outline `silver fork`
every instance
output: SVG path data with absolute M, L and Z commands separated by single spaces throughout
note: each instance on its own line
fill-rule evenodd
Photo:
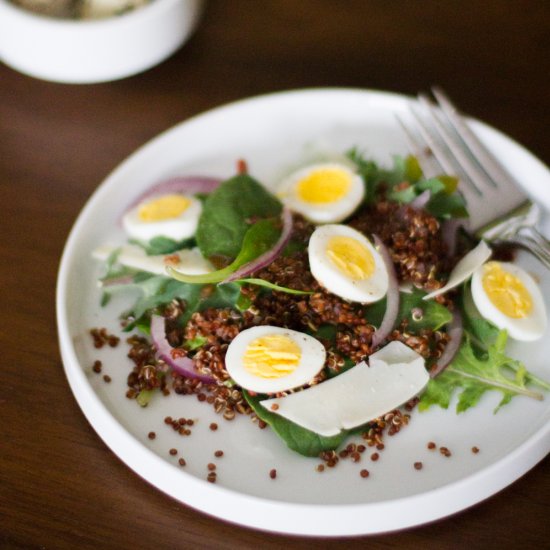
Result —
M 419 94 L 417 103 L 410 106 L 412 124 L 401 117 L 397 117 L 407 137 L 411 151 L 418 159 L 426 177 L 432 177 L 442 173 L 458 176 L 459 189 L 466 201 L 470 216 L 468 229 L 478 237 L 491 242 L 507 242 L 523 247 L 537 257 L 550 270 L 550 242 L 535 228 L 541 214 L 538 206 L 529 199 L 520 186 L 479 139 L 445 93 L 440 88 L 432 88 L 434 100 L 423 94 Z

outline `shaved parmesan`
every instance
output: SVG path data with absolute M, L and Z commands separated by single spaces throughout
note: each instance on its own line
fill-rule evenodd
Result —
M 108 259 L 111 254 L 116 252 L 117 256 L 117 262 L 127 267 L 138 270 L 158 275 L 166 275 L 166 267 L 169 265 L 177 268 L 186 273 L 196 275 L 208 273 L 214 270 L 213 265 L 201 255 L 200 251 L 196 248 L 190 249 L 184 249 L 168 255 L 147 255 L 145 251 L 139 246 L 130 244 L 118 247 L 109 245 L 104 245 L 97 248 L 93 251 L 92 255 L 96 260 L 104 261 Z
M 284 397 L 264 400 L 260 402 L 266 409 L 320 435 L 328 437 L 336 435 L 343 429 L 352 429 L 378 417 L 403 404 L 423 390 L 429 380 L 429 376 L 424 366 L 424 359 L 417 353 L 401 342 L 394 341 L 369 357 L 368 363 L 362 362 L 340 375 L 304 390 Z
M 482 239 L 478 245 L 464 256 L 455 266 L 451 273 L 447 284 L 423 297 L 424 301 L 445 293 L 454 288 L 471 277 L 474 272 L 489 259 L 492 253 L 491 249 Z

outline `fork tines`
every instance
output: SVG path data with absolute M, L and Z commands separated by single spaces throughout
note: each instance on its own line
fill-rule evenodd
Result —
M 471 217 L 470 228 L 475 230 L 498 217 L 506 214 L 526 202 L 526 197 L 519 185 L 500 164 L 476 135 L 441 88 L 432 88 L 433 99 L 424 94 L 419 94 L 418 101 L 413 103 L 410 108 L 411 120 L 407 122 L 404 117 L 397 117 L 405 132 L 412 152 L 418 157 L 426 176 L 430 177 L 443 173 L 457 176 L 459 180 L 459 188 L 467 202 Z

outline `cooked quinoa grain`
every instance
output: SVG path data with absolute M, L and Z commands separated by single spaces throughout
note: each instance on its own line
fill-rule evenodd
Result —
M 212 380 L 208 383 L 185 377 L 171 370 L 165 362 L 157 358 L 156 348 L 145 338 L 135 335 L 128 338 L 129 356 L 134 365 L 127 379 L 127 397 L 134 400 L 144 391 L 159 390 L 166 396 L 172 391 L 179 395 L 195 395 L 199 401 L 210 405 L 223 421 L 231 421 L 238 415 L 246 415 L 263 430 L 268 425 L 252 411 L 239 387 L 233 384 L 225 367 L 225 357 L 229 344 L 242 331 L 256 326 L 273 325 L 308 333 L 314 336 L 323 328 L 323 336 L 318 338 L 327 349 L 325 367 L 308 385 L 315 385 L 352 364 L 360 362 L 376 350 L 372 344 L 375 327 L 370 323 L 367 306 L 348 302 L 326 291 L 310 273 L 306 244 L 315 227 L 299 215 L 293 215 L 292 246 L 288 253 L 279 255 L 268 266 L 251 275 L 273 284 L 309 293 L 298 295 L 277 291 L 266 292 L 255 285 L 241 284 L 241 293 L 249 307 L 242 311 L 227 307 L 219 308 L 210 307 L 192 313 L 182 328 L 181 318 L 186 312 L 186 302 L 175 298 L 160 311 L 166 320 L 166 337 L 179 356 L 192 358 L 195 367 L 200 374 Z M 353 216 L 350 225 L 369 236 L 375 232 L 388 247 L 399 278 L 427 290 L 439 289 L 446 281 L 446 276 L 454 261 L 447 256 L 438 221 L 428 213 L 382 200 L 373 206 L 363 207 Z M 373 446 L 378 452 L 384 449 L 383 437 L 395 435 L 409 423 L 410 415 L 398 408 L 369 423 L 362 435 L 362 444 L 354 443 L 339 451 L 327 451 L 320 454 L 321 464 L 315 469 L 334 468 L 342 458 L 358 463 L 366 449 Z M 443 352 L 449 340 L 445 332 L 428 330 L 412 331 L 405 320 L 390 333 L 387 341 L 399 340 L 430 361 L 435 361 Z M 183 436 L 191 435 L 192 419 L 168 416 L 163 421 Z M 115 343 L 115 337 L 103 329 L 95 329 L 91 336 L 98 345 Z M 185 347 L 185 342 L 194 339 L 205 340 L 201 346 L 191 351 Z M 212 294 L 216 287 L 206 284 L 201 291 L 204 297 Z M 419 401 L 415 398 L 404 405 L 404 411 L 411 411 Z M 415 319 L 421 319 L 424 313 L 419 308 L 411 313 Z M 210 431 L 218 430 L 218 422 L 209 424 Z M 371 461 L 379 460 L 379 452 L 370 454 Z M 224 453 L 216 451 L 215 456 L 220 457 Z

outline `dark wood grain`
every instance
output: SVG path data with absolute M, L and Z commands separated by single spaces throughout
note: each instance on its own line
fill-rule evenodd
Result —
M 442 521 L 402 532 L 366 538 L 327 541 L 272 535 L 235 527 L 180 505 L 144 482 L 114 456 L 85 421 L 66 382 L 58 352 L 54 305 L 56 274 L 62 248 L 76 216 L 98 183 L 135 148 L 165 129 L 208 108 L 260 93 L 304 87 L 341 86 L 382 89 L 411 94 L 439 82 L 466 111 L 503 130 L 547 162 L 550 157 L 550 136 L 548 130 L 548 48 L 549 10 L 547 2 L 522 0 L 464 2 L 361 0 L 342 2 L 324 0 L 280 1 L 211 0 L 194 38 L 172 57 L 149 72 L 116 82 L 85 86 L 62 85 L 31 79 L 0 64 L 0 273 L 2 310 L 0 392 L 0 548 L 281 548 L 287 546 L 295 548 L 542 548 L 548 545 L 549 528 L 550 464 L 548 458 L 507 489 L 470 509 Z

